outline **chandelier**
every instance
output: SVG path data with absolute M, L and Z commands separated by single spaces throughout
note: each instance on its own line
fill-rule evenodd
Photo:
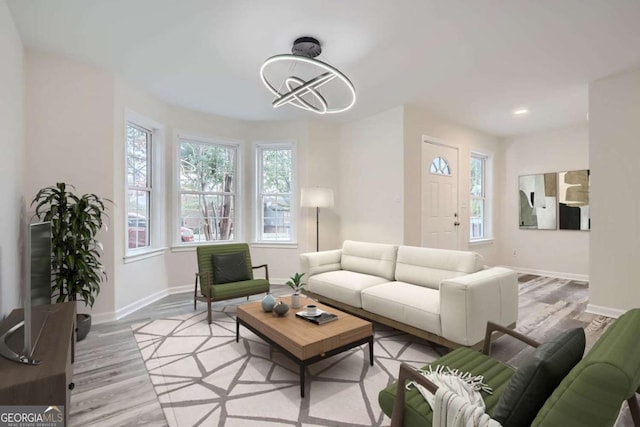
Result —
M 344 74 L 334 67 L 324 62 L 315 59 L 322 51 L 319 41 L 312 37 L 300 37 L 294 41 L 292 48 L 292 54 L 283 54 L 270 57 L 265 61 L 260 70 L 261 79 L 268 90 L 274 94 L 275 98 L 272 102 L 273 107 L 277 108 L 287 104 L 305 110 L 320 114 L 331 114 L 343 112 L 351 108 L 356 100 L 355 88 L 351 82 Z

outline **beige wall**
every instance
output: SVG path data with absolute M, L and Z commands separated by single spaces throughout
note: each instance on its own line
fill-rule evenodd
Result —
M 0 319 L 4 318 L 11 310 L 20 307 L 21 283 L 21 256 L 20 235 L 23 228 L 21 217 L 24 217 L 25 201 L 30 195 L 23 196 L 24 153 L 25 149 L 24 134 L 24 89 L 25 79 L 23 47 L 5 0 L 0 0 L 0 153 L 0 197 L 2 201 L 0 209 Z
M 27 55 L 27 115 L 29 122 L 27 141 L 29 175 L 25 184 L 28 195 L 40 188 L 61 181 L 75 184 L 79 192 L 93 192 L 114 200 L 109 231 L 102 233 L 101 239 L 105 245 L 104 260 L 109 279 L 104 285 L 93 309 L 94 321 L 99 322 L 122 316 L 168 293 L 191 289 L 196 268 L 195 248 L 176 247 L 177 229 L 175 206 L 172 202 L 177 196 L 175 173 L 177 138 L 181 134 L 238 141 L 241 147 L 240 182 L 244 195 L 240 206 L 244 220 L 239 226 L 239 238 L 244 241 L 252 241 L 252 215 L 255 202 L 251 196 L 255 182 L 253 145 L 259 141 L 295 141 L 299 180 L 297 193 L 302 186 L 317 185 L 328 186 L 338 190 L 339 178 L 335 153 L 339 138 L 337 125 L 314 122 L 248 122 L 187 110 L 169 105 L 151 96 L 125 80 L 93 66 L 57 56 L 31 51 Z M 163 131 L 163 175 L 158 222 L 165 224 L 156 254 L 140 259 L 126 257 L 124 231 L 126 227 L 125 163 L 125 122 L 130 111 L 156 123 Z M 315 215 L 308 209 L 300 209 L 298 217 L 298 243 L 290 246 L 254 245 L 252 251 L 254 264 L 269 263 L 271 280 L 280 282 L 299 270 L 299 253 L 315 249 Z M 322 247 L 335 247 L 339 241 L 339 217 L 334 209 L 322 211 L 323 219 Z
M 34 51 L 27 51 L 26 58 L 27 81 L 26 90 L 26 156 L 25 193 L 27 199 L 32 199 L 39 189 L 61 182 L 74 185 L 78 194 L 93 193 L 112 200 L 119 206 L 119 200 L 114 200 L 113 185 L 113 143 L 114 139 L 113 126 L 113 79 L 110 74 L 93 66 Z M 99 238 L 104 246 L 103 263 L 109 280 L 101 286 L 101 292 L 93 307 L 93 312 L 114 311 L 115 284 L 114 279 L 114 226 L 100 233 Z
M 518 225 L 519 212 L 518 179 L 522 175 L 589 169 L 588 128 L 586 121 L 584 124 L 547 132 L 509 138 L 504 140 L 505 158 L 505 174 L 502 209 L 505 220 L 500 225 L 502 238 L 501 255 L 502 264 L 533 273 L 584 280 L 588 280 L 590 231 L 558 230 L 521 230 Z
M 114 87 L 113 136 L 113 184 L 114 200 L 118 201 L 113 217 L 114 227 L 114 247 L 115 269 L 114 279 L 115 289 L 115 310 L 121 314 L 144 298 L 155 298 L 167 291 L 168 285 L 168 272 L 165 259 L 166 250 L 146 259 L 125 263 L 126 245 L 125 233 L 127 213 L 125 168 L 126 164 L 125 124 L 129 114 L 138 114 L 155 123 L 166 123 L 169 113 L 169 106 L 159 101 L 120 78 L 116 78 Z M 164 149 L 159 153 L 165 161 L 162 167 L 166 170 L 170 159 L 167 129 L 154 135 L 165 139 L 158 141 Z M 158 223 L 165 224 L 167 216 L 163 203 L 156 211 Z M 165 227 L 161 232 L 160 247 L 166 247 L 169 228 Z M 165 179 L 161 184 L 162 190 L 171 189 L 169 181 Z M 113 316 L 108 312 L 103 318 L 108 319 Z M 159 201 L 164 203 L 164 194 Z M 158 175 L 163 175 L 162 170 Z
M 622 247 L 626 256 L 617 256 L 614 270 L 599 260 L 591 264 L 593 306 L 623 307 L 639 295 L 636 288 L 629 286 L 610 293 L 611 276 L 619 283 L 629 283 L 629 267 L 638 253 L 638 202 L 632 202 L 633 210 L 622 218 L 610 196 L 628 197 L 628 191 L 603 189 L 618 182 L 633 182 L 637 146 L 632 141 L 638 133 L 630 112 L 637 114 L 638 71 L 595 82 L 591 89 L 591 157 L 599 160 L 591 167 L 594 180 L 592 192 L 594 232 L 589 233 L 555 232 L 566 247 L 566 260 L 545 256 L 550 244 L 540 241 L 538 255 L 521 248 L 523 233 L 509 224 L 517 224 L 517 212 L 509 195 L 518 175 L 535 169 L 558 170 L 588 167 L 590 161 L 583 151 L 587 130 L 579 127 L 544 134 L 507 139 L 503 148 L 497 138 L 459 125 L 418 106 L 399 107 L 352 123 L 340 124 L 318 120 L 295 122 L 246 122 L 169 106 L 110 73 L 90 65 L 38 52 L 27 51 L 24 72 L 22 46 L 5 5 L 0 2 L 1 41 L 0 88 L 0 140 L 4 146 L 22 146 L 23 133 L 27 148 L 10 151 L 0 159 L 2 167 L 1 194 L 14 203 L 3 209 L 0 260 L 2 313 L 18 304 L 19 286 L 11 284 L 19 278 L 18 234 L 22 194 L 29 203 L 39 188 L 63 181 L 75 184 L 80 192 L 95 192 L 115 201 L 111 228 L 101 237 L 105 245 L 105 263 L 109 277 L 93 309 L 105 319 L 147 302 L 149 298 L 191 287 L 195 266 L 194 249 L 174 248 L 175 214 L 171 200 L 176 197 L 174 173 L 176 134 L 181 132 L 215 138 L 220 137 L 241 141 L 243 166 L 242 181 L 245 190 L 242 208 L 249 213 L 254 202 L 250 196 L 254 178 L 252 145 L 255 141 L 286 140 L 296 141 L 300 187 L 323 186 L 334 188 L 336 207 L 321 211 L 321 250 L 339 247 L 344 239 L 420 245 L 420 186 L 422 137 L 426 135 L 460 148 L 460 248 L 478 250 L 490 265 L 504 264 L 550 272 L 585 274 L 585 247 L 589 245 L 594 259 L 612 260 L 613 248 Z M 164 160 L 166 201 L 162 214 L 165 220 L 163 251 L 148 259 L 125 263 L 124 122 L 127 108 L 165 126 Z M 493 241 L 480 245 L 468 245 L 468 196 L 469 156 L 472 150 L 489 155 L 493 164 Z M 253 247 L 254 263 L 269 263 L 271 276 L 277 280 L 285 279 L 299 269 L 299 253 L 315 250 L 315 212 L 311 208 L 298 211 L 298 244 L 287 248 Z M 245 215 L 241 238 L 251 240 L 251 215 Z M 631 222 L 632 233 L 616 231 L 624 221 Z M 21 108 L 23 79 L 26 83 L 24 116 Z M 538 158 L 532 154 L 543 144 L 546 155 Z M 519 263 L 514 265 L 511 252 L 517 244 Z M 601 253 L 596 257 L 596 236 Z
M 593 229 L 590 243 L 591 261 L 589 269 L 590 281 L 588 310 L 592 312 L 613 315 L 640 305 L 640 284 L 637 273 L 640 256 L 640 199 L 638 191 L 640 180 L 638 173 L 640 161 L 640 67 L 623 73 L 607 77 L 590 84 L 589 97 L 589 152 L 591 164 L 591 200 Z
M 340 131 L 340 144 L 337 159 L 340 169 L 340 187 L 338 197 L 340 218 L 341 240 L 345 239 L 397 244 L 403 241 L 404 220 L 403 169 L 403 107 L 398 107 L 365 119 L 343 125 Z
M 461 226 L 459 228 L 459 249 L 464 250 L 470 249 L 482 253 L 488 265 L 495 265 L 500 263 L 498 255 L 499 232 L 495 225 L 500 223 L 500 213 L 497 208 L 501 202 L 500 184 L 503 176 L 503 162 L 501 145 L 496 137 L 465 127 L 435 114 L 427 109 L 415 106 L 406 106 L 404 112 L 404 206 L 404 244 L 421 246 L 421 194 L 422 152 L 423 136 L 432 137 L 447 145 L 459 148 L 459 210 Z M 491 205 L 493 220 L 493 236 L 496 240 L 469 246 L 469 169 L 471 152 L 477 152 L 490 156 L 493 174 L 489 179 L 488 186 L 493 194 Z

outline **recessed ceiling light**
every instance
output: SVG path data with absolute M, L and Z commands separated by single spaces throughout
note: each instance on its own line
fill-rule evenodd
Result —
M 521 115 L 526 114 L 530 111 L 527 109 L 518 109 L 513 112 L 514 115 Z

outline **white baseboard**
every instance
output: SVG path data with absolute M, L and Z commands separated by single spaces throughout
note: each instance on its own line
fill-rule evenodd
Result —
M 542 270 L 533 269 L 511 266 L 504 265 L 503 267 L 511 269 L 523 274 L 530 274 L 557 278 L 571 280 L 589 282 L 589 276 L 584 274 L 578 274 L 562 272 L 558 272 Z
M 617 309 L 608 307 L 601 306 L 590 304 L 588 304 L 585 311 L 588 313 L 604 316 L 616 319 L 626 312 L 626 310 Z
M 134 302 L 127 305 L 115 311 L 116 312 L 101 313 L 94 315 L 92 313 L 92 324 L 98 324 L 118 320 L 144 307 L 169 295 L 167 288 L 154 293 Z
M 92 314 L 92 324 L 99 324 L 114 321 L 122 318 L 144 307 L 169 295 L 185 293 L 192 293 L 194 289 L 193 283 L 188 285 L 175 286 L 157 292 L 125 306 L 113 312 Z M 276 279 L 270 279 L 271 285 L 284 285 L 288 279 L 274 278 Z
M 170 287 L 168 289 L 168 295 L 171 295 L 185 293 L 189 292 L 193 293 L 194 289 L 194 284 L 189 284 L 191 285 L 186 285 Z

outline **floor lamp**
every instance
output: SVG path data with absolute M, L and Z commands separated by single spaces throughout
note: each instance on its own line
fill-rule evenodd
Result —
M 316 207 L 316 251 L 319 251 L 319 209 L 322 207 L 334 207 L 334 201 L 333 190 L 329 188 L 315 187 L 310 187 L 301 189 L 301 207 Z

